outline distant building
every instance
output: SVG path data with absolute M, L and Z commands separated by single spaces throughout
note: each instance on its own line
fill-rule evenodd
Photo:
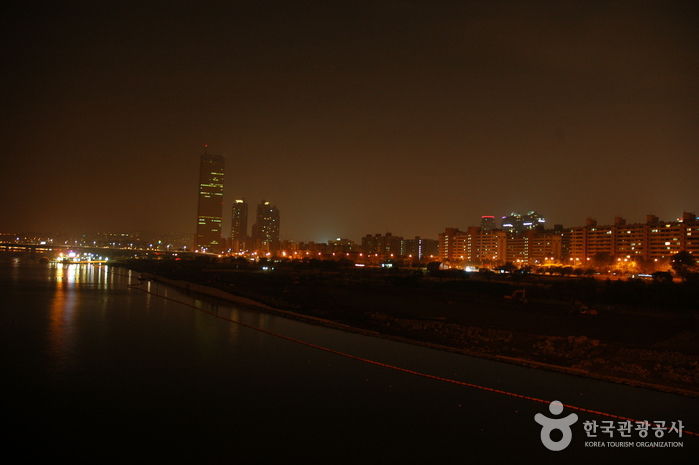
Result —
M 510 262 L 518 266 L 531 265 L 541 265 L 552 264 L 560 261 L 562 257 L 563 234 L 552 231 L 547 231 L 530 229 L 520 233 L 509 233 L 507 236 L 507 242 L 506 262 Z
M 516 212 L 512 212 L 510 215 L 504 216 L 502 218 L 501 226 L 503 230 L 509 233 L 516 233 L 521 232 L 522 228 L 522 215 Z
M 252 226 L 252 238 L 256 241 L 255 248 L 259 250 L 273 251 L 273 248 L 279 243 L 280 233 L 280 213 L 276 206 L 272 206 L 268 201 L 263 200 L 257 207 L 256 223 Z
M 208 154 L 205 148 L 205 152 L 200 158 L 200 169 L 198 203 L 197 224 L 195 239 L 195 248 L 200 251 L 213 252 L 219 252 L 222 248 L 222 227 L 223 205 L 224 171 L 225 160 L 223 156 Z
M 525 216 L 517 212 L 514 212 L 509 215 L 502 217 L 502 229 L 507 232 L 512 233 L 520 233 L 526 230 L 533 229 L 542 229 L 545 225 L 545 218 L 535 211 L 529 211 Z
M 399 236 L 394 236 L 389 231 L 385 235 L 377 234 L 373 235 L 369 234 L 362 238 L 362 251 L 366 254 L 376 254 L 389 257 L 391 256 L 396 257 L 401 256 L 401 245 L 403 238 Z
M 461 231 L 455 228 L 448 228 L 439 235 L 439 257 L 441 261 L 461 264 L 470 263 L 484 265 L 501 265 L 505 263 L 507 234 L 503 231 L 496 230 L 490 231 L 483 231 L 480 227 L 474 226 L 465 231 Z
M 247 251 L 246 242 L 249 239 L 248 234 L 248 205 L 244 199 L 237 199 L 232 207 L 231 222 L 231 249 L 234 254 Z
M 627 224 L 626 220 L 617 216 L 613 225 L 599 226 L 596 220 L 588 218 L 585 226 L 570 229 L 570 263 L 580 266 L 589 266 L 601 258 L 612 259 L 618 261 L 649 261 L 666 260 L 680 251 L 687 251 L 699 257 L 699 224 L 694 213 L 684 212 L 682 218 L 670 222 L 660 221 L 656 215 L 648 215 L 645 223 Z
M 346 253 L 353 252 L 357 250 L 357 246 L 354 241 L 346 238 L 337 238 L 336 240 L 332 240 L 328 241 L 328 246 L 331 248 L 333 253 L 341 252 Z
M 423 239 L 417 236 L 413 239 L 404 239 L 402 242 L 402 250 L 401 255 L 405 257 L 409 257 L 417 261 L 419 261 L 424 258 L 428 259 L 437 257 L 439 253 L 438 240 L 432 239 Z
M 461 231 L 455 228 L 447 228 L 444 233 L 440 234 L 439 243 L 439 257 L 441 261 L 460 266 L 468 264 L 478 266 L 499 266 L 509 262 L 515 263 L 519 266 L 552 263 L 561 259 L 561 248 L 562 240 L 561 235 L 548 231 L 528 230 L 521 233 L 507 232 L 500 230 L 485 231 L 479 227 L 474 226 L 465 231 Z
M 489 231 L 495 229 L 497 229 L 496 220 L 494 216 L 482 216 L 481 221 L 481 229 L 484 231 Z

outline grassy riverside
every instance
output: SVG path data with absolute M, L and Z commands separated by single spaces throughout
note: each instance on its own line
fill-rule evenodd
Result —
M 240 262 L 225 264 L 190 261 L 133 260 L 126 264 L 129 268 L 169 279 L 201 284 L 287 312 L 348 326 L 356 330 L 478 356 L 691 395 L 699 397 L 699 284 L 693 281 L 685 283 L 661 283 L 532 276 L 518 278 L 517 283 L 503 276 L 479 275 L 422 276 L 403 270 L 340 268 L 337 264 L 288 267 L 271 271 L 260 271 Z M 527 289 L 527 304 L 503 298 L 518 289 Z M 581 314 L 576 300 L 598 311 L 597 315 Z

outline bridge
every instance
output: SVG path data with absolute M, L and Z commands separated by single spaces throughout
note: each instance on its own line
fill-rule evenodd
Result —
M 82 257 L 100 257 L 89 260 L 93 262 L 112 260 L 123 260 L 131 258 L 162 258 L 169 259 L 173 258 L 192 259 L 197 256 L 212 256 L 213 254 L 174 250 L 161 250 L 149 248 L 113 248 L 107 247 L 42 244 L 0 243 L 0 260 L 12 258 L 26 258 L 34 260 L 46 259 L 51 260 L 57 260 L 63 258 L 80 262 Z

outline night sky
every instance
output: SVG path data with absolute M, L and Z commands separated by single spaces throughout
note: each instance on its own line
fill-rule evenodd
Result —
M 2 136 L 0 232 L 41 231 L 153 231 L 195 233 L 199 161 L 204 150 L 226 156 L 224 235 L 229 236 L 232 200 L 244 197 L 253 209 L 263 198 L 280 208 L 282 239 L 326 241 L 341 236 L 359 241 L 363 235 L 380 233 L 435 238 L 446 227 L 478 226 L 481 216 L 538 210 L 550 225 L 581 226 L 589 215 L 608 225 L 617 214 L 632 222 L 644 222 L 648 213 L 673 221 L 685 211 L 699 212 L 699 3 L 691 1 L 295 1 L 155 2 L 107 1 L 11 2 L 2 5 Z

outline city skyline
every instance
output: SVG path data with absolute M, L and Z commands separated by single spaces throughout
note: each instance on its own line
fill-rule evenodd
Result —
M 461 269 L 472 272 L 482 268 L 512 271 L 516 269 L 566 273 L 589 274 L 596 272 L 630 275 L 666 272 L 681 261 L 691 267 L 699 253 L 699 223 L 695 214 L 685 212 L 678 221 L 666 222 L 653 215 L 647 215 L 645 222 L 628 223 L 624 217 L 616 217 L 613 225 L 600 225 L 592 218 L 587 218 L 585 226 L 566 228 L 556 225 L 550 229 L 544 229 L 543 222 L 534 228 L 490 229 L 488 222 L 483 226 L 472 226 L 464 230 L 446 227 L 437 240 L 417 237 L 407 238 L 390 233 L 368 234 L 359 242 L 344 237 L 326 243 L 281 241 L 271 237 L 278 226 L 279 213 L 268 201 L 259 203 L 252 238 L 245 234 L 224 239 L 217 249 L 198 246 L 190 248 L 188 240 L 170 242 L 164 238 L 145 234 L 90 234 L 75 238 L 63 237 L 25 238 L 1 236 L 0 244 L 5 252 L 14 253 L 40 253 L 46 262 L 62 248 L 73 261 L 103 260 L 102 254 L 127 253 L 133 257 L 182 260 L 195 257 L 190 252 L 211 254 L 224 262 L 242 258 L 259 263 L 306 263 L 311 259 L 330 261 L 361 267 L 433 267 L 436 261 L 440 267 Z M 544 219 L 531 211 L 527 217 Z M 89 251 L 75 252 L 82 247 Z M 236 205 L 245 204 L 241 199 Z
M 436 237 L 423 237 L 416 235 L 398 233 L 394 235 L 390 230 L 384 233 L 367 233 L 358 238 L 350 236 L 332 238 L 322 241 L 315 241 L 307 237 L 297 241 L 278 238 L 279 210 L 268 201 L 263 200 L 257 207 L 256 224 L 250 229 L 251 234 L 247 234 L 248 205 L 244 199 L 238 199 L 232 209 L 232 222 L 239 221 L 238 225 L 231 229 L 230 236 L 221 236 L 221 242 L 223 249 L 236 254 L 235 246 L 246 247 L 241 252 L 270 247 L 273 242 L 278 243 L 272 247 L 278 247 L 280 242 L 289 244 L 312 243 L 331 245 L 352 243 L 359 244 L 370 238 L 396 237 L 400 240 L 414 241 L 419 240 L 435 241 L 449 230 L 456 232 L 478 231 L 498 233 L 509 235 L 523 236 L 529 233 L 570 234 L 577 230 L 593 228 L 603 234 L 611 228 L 627 225 L 631 227 L 639 226 L 643 228 L 650 224 L 665 224 L 680 225 L 687 222 L 695 223 L 697 215 L 693 212 L 685 211 L 668 219 L 662 218 L 652 214 L 645 215 L 645 219 L 628 218 L 617 215 L 610 222 L 600 222 L 594 217 L 589 216 L 584 220 L 572 225 L 554 224 L 542 221 L 531 227 L 513 228 L 498 226 L 493 227 L 495 216 L 482 216 L 480 226 L 474 222 L 466 226 L 442 226 Z M 82 236 L 99 237 L 101 243 L 116 241 L 123 242 L 122 237 L 143 236 L 139 241 L 153 245 L 161 238 L 167 238 L 190 249 L 198 249 L 193 242 L 197 240 L 197 234 L 151 230 L 136 231 L 83 231 L 77 234 Z M 70 234 L 64 231 L 0 231 L 0 243 L 12 243 L 16 241 L 38 244 L 40 240 L 45 240 L 52 235 L 68 238 Z M 273 236 L 269 236 L 266 241 L 255 233 L 255 227 L 260 217 L 272 224 L 265 225 L 265 231 L 272 231 Z M 538 212 L 530 211 L 528 216 L 544 219 Z M 512 216 L 504 216 L 503 220 Z
M 159 7 L 129 3 L 87 6 L 70 0 L 38 9 L 13 0 L 3 16 L 5 109 L 0 132 L 7 155 L 0 159 L 0 231 L 133 231 L 154 229 L 195 234 L 197 153 L 205 145 L 226 158 L 230 170 L 223 198 L 226 213 L 237 198 L 272 199 L 285 217 L 280 239 L 324 241 L 386 231 L 434 239 L 444 228 L 477 225 L 483 215 L 500 216 L 534 209 L 546 216 L 547 224 L 581 225 L 588 216 L 609 224 L 618 215 L 640 220 L 650 213 L 668 221 L 699 209 L 699 42 L 696 28 L 699 6 L 689 2 L 546 2 L 357 2 L 336 5 L 312 0 L 303 4 L 214 2 Z M 223 214 L 223 234 L 231 230 L 231 216 Z

